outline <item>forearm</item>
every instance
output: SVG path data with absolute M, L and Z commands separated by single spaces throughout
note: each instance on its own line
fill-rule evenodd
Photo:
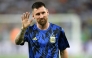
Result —
M 16 45 L 17 45 L 21 44 L 24 40 L 24 36 L 26 29 L 21 29 L 20 33 L 18 34 L 15 40 Z
M 68 58 L 68 54 L 66 49 L 62 51 L 60 51 L 60 54 L 61 58 Z

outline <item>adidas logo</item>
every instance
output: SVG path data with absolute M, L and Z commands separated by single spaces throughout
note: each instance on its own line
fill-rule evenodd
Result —
M 36 36 L 35 38 L 34 36 L 33 40 L 37 40 Z

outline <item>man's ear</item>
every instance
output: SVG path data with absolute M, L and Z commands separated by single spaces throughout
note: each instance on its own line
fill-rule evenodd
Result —
M 49 12 L 47 8 L 47 12 L 49 16 Z
M 34 19 L 35 19 L 33 14 L 32 17 Z
M 32 18 L 35 19 L 34 16 L 33 10 L 32 12 Z

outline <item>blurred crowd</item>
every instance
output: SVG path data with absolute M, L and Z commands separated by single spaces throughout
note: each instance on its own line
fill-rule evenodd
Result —
M 0 0 L 0 14 L 21 14 L 27 11 L 30 12 L 32 11 L 31 7 L 34 2 L 37 1 L 41 1 L 45 3 L 46 5 L 46 6 L 51 14 L 62 13 L 75 13 L 79 15 L 82 21 L 83 22 L 85 22 L 82 24 L 86 24 L 85 20 L 86 22 L 87 20 L 89 24 L 89 21 L 91 25 L 90 19 L 92 19 L 92 0 Z
M 31 5 L 36 1 L 41 1 L 45 3 L 50 12 L 50 13 L 54 14 L 55 13 L 78 13 L 76 14 L 88 13 L 92 12 L 92 0 L 48 0 L 50 1 L 46 0 L 0 0 L 0 14 L 8 14 L 6 13 L 11 14 L 19 14 L 27 11 L 31 11 Z

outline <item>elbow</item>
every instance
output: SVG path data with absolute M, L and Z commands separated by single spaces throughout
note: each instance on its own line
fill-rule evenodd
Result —
M 18 45 L 24 45 L 24 41 L 22 41 L 15 39 L 15 44 Z
M 17 42 L 14 43 L 17 45 L 19 45 L 19 43 Z
M 17 39 L 15 39 L 15 44 L 18 45 L 19 45 L 19 43 Z

